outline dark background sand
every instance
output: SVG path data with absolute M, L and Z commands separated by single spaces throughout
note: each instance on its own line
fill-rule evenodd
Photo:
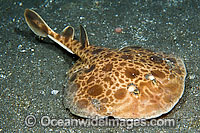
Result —
M 199 104 L 200 86 L 199 80 L 200 74 L 200 7 L 200 2 L 193 0 L 186 1 L 182 0 L 152 1 L 144 2 L 140 0 L 114 0 L 110 1 L 102 0 L 93 1 L 85 0 L 72 1 L 50 0 L 36 0 L 32 1 L 24 0 L 16 1 L 12 0 L 8 1 L 0 0 L 0 16 L 1 20 L 0 31 L 0 96 L 0 131 L 5 131 L 9 132 L 18 131 L 44 131 L 89 132 L 120 132 L 124 131 L 161 132 L 185 132 L 192 131 L 190 132 L 200 131 L 200 108 Z M 65 74 L 77 59 L 67 52 L 47 39 L 40 41 L 30 30 L 25 22 L 23 14 L 26 8 L 31 8 L 38 12 L 46 21 L 53 30 L 60 32 L 66 25 L 72 25 L 76 30 L 75 34 L 78 39 L 79 33 L 79 23 L 86 27 L 91 44 L 113 48 L 121 48 L 124 46 L 132 45 L 141 46 L 152 50 L 175 54 L 184 60 L 188 73 L 186 80 L 186 86 L 184 94 L 180 101 L 171 112 L 160 118 L 174 118 L 176 121 L 176 127 L 136 127 L 127 131 L 125 127 L 90 127 L 86 128 L 80 127 L 42 127 L 39 123 L 39 119 L 46 114 L 52 118 L 77 118 L 64 109 L 62 102 L 62 95 L 63 85 L 66 81 Z M 32 128 L 25 126 L 24 121 L 25 117 L 30 114 L 35 115 L 38 120 L 36 125 Z M 117 27 L 123 28 L 123 33 L 117 34 L 113 31 Z M 56 94 L 52 94 L 53 89 L 59 92 Z

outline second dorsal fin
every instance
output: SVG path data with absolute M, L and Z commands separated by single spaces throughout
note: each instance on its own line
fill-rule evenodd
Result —
M 89 42 L 86 30 L 85 29 L 81 24 L 80 27 L 80 41 L 82 45 L 83 46 L 80 48 L 84 48 L 89 46 Z
M 74 38 L 74 28 L 70 26 L 66 26 L 68 27 L 65 27 L 61 33 L 61 35 L 65 37 L 70 38 L 73 40 Z

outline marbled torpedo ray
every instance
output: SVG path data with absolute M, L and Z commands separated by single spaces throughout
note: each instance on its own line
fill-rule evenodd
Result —
M 116 118 L 144 118 L 148 119 L 157 117 L 170 111 L 177 103 L 182 96 L 185 84 L 186 70 L 184 63 L 181 59 L 172 55 L 167 55 L 162 53 L 158 53 L 138 47 L 129 46 L 119 50 L 115 50 L 107 48 L 94 46 L 89 44 L 87 33 L 84 27 L 80 26 L 80 41 L 74 39 L 74 29 L 70 26 L 66 27 L 60 34 L 54 32 L 34 10 L 26 9 L 24 14 L 27 23 L 31 30 L 37 35 L 43 37 L 48 37 L 57 43 L 71 53 L 79 56 L 80 58 L 72 68 L 68 71 L 68 83 L 64 93 L 64 104 L 66 108 L 69 108 L 72 113 L 79 116 L 88 118 L 96 116 L 103 117 L 112 116 Z

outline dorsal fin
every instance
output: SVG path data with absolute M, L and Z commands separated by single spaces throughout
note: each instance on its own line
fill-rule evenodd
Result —
M 61 33 L 61 35 L 65 37 L 70 38 L 73 40 L 74 38 L 74 28 L 70 26 L 66 26 L 68 27 L 65 27 Z
M 85 29 L 81 24 L 80 27 L 80 41 L 82 45 L 81 49 L 82 48 L 84 48 L 89 46 L 89 43 L 87 33 Z

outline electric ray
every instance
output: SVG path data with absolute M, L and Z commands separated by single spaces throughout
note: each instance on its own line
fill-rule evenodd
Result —
M 24 14 L 27 23 L 31 30 L 37 35 L 43 37 L 48 37 L 57 43 L 71 53 L 79 56 L 80 58 L 68 73 L 68 83 L 64 93 L 64 105 L 74 114 L 83 117 L 90 118 L 96 116 L 103 117 L 112 116 L 116 118 L 144 118 L 148 119 L 157 117 L 170 111 L 177 103 L 181 97 L 184 91 L 186 73 L 186 69 L 182 59 L 171 55 L 167 55 L 162 53 L 158 53 L 138 47 L 131 46 L 118 50 L 94 46 L 89 44 L 88 37 L 85 29 L 80 25 L 80 41 L 74 39 L 74 29 L 70 26 L 66 27 L 60 34 L 54 32 L 34 10 L 26 9 Z

